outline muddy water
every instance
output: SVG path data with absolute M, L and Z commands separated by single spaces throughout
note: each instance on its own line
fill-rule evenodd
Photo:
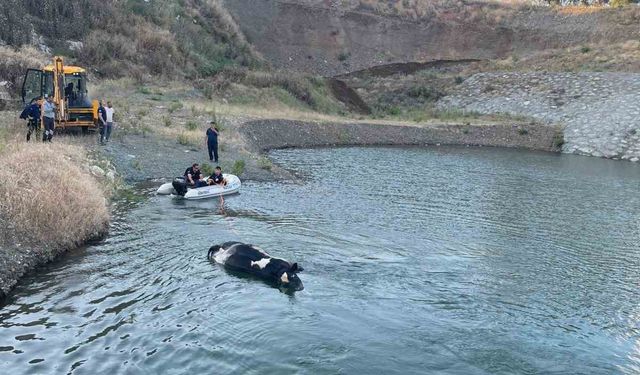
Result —
M 303 184 L 246 183 L 240 195 L 228 198 L 223 211 L 217 201 L 187 202 L 149 195 L 142 203 L 121 204 L 108 239 L 74 252 L 22 282 L 0 310 L 0 367 L 4 373 L 233 374 L 333 374 L 496 373 L 637 373 L 640 369 L 640 172 L 638 165 L 591 158 L 491 149 L 453 148 L 410 149 L 383 147 L 276 151 L 272 158 L 306 177 Z M 235 240 L 257 243 L 270 252 L 302 264 L 305 290 L 291 296 L 259 281 L 230 274 L 206 260 L 206 250 L 212 243 Z

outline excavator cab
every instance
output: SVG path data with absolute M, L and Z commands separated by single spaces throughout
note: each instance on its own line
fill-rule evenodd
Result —
M 22 88 L 22 100 L 25 105 L 38 97 L 42 96 L 46 93 L 43 89 L 43 71 L 36 69 L 28 69 L 25 75 Z
M 97 127 L 97 101 L 91 100 L 88 94 L 87 78 L 86 71 L 82 68 L 74 66 L 64 66 L 62 57 L 55 57 L 53 65 L 46 66 L 42 69 L 28 69 L 25 75 L 22 88 L 22 100 L 25 105 L 33 99 L 46 96 L 51 96 L 58 109 L 55 123 L 57 127 L 81 127 L 83 131 Z

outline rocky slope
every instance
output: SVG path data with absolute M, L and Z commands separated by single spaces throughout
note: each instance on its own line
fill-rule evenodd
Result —
M 564 124 L 564 141 L 563 152 L 640 161 L 640 73 L 535 73 L 511 73 L 480 73 L 468 79 L 457 88 L 456 92 L 442 99 L 438 105 L 444 108 L 459 108 L 485 113 L 505 112 L 530 116 L 551 124 Z

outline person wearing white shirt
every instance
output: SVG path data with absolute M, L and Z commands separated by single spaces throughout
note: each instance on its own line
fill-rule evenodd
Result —
M 114 110 L 111 102 L 109 100 L 107 103 L 107 107 L 105 108 L 106 118 L 106 123 L 104 131 L 105 141 L 107 142 L 109 141 L 113 126 L 114 118 Z
M 57 110 L 56 106 L 51 95 L 45 95 L 46 100 L 43 105 L 43 119 L 45 131 L 43 134 L 43 142 L 51 142 L 52 138 L 54 134 L 55 122 L 55 114 Z

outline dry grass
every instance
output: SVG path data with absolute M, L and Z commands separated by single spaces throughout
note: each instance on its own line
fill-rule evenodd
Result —
M 595 44 L 590 44 L 561 49 L 548 50 L 517 58 L 510 57 L 506 59 L 490 62 L 483 70 L 538 71 L 607 71 L 630 72 L 640 72 L 640 40 L 629 40 L 621 43 Z
M 558 13 L 566 15 L 579 15 L 595 13 L 609 8 L 599 5 L 593 5 L 589 6 L 581 5 L 570 5 L 572 6 L 556 7 Z
M 0 154 L 0 220 L 10 224 L 10 228 L 3 228 L 6 237 L 17 239 L 22 243 L 37 244 L 49 249 L 67 249 L 77 247 L 92 238 L 105 232 L 108 228 L 109 214 L 104 193 L 99 184 L 82 166 L 86 161 L 86 154 L 82 147 L 57 141 L 51 144 L 33 143 L 27 144 L 20 138 L 9 137 L 9 143 Z
M 50 60 L 45 54 L 31 46 L 23 46 L 18 49 L 10 47 L 0 46 L 0 81 L 5 80 L 9 82 L 9 90 L 12 94 L 16 95 L 21 87 L 26 68 L 39 68 Z

